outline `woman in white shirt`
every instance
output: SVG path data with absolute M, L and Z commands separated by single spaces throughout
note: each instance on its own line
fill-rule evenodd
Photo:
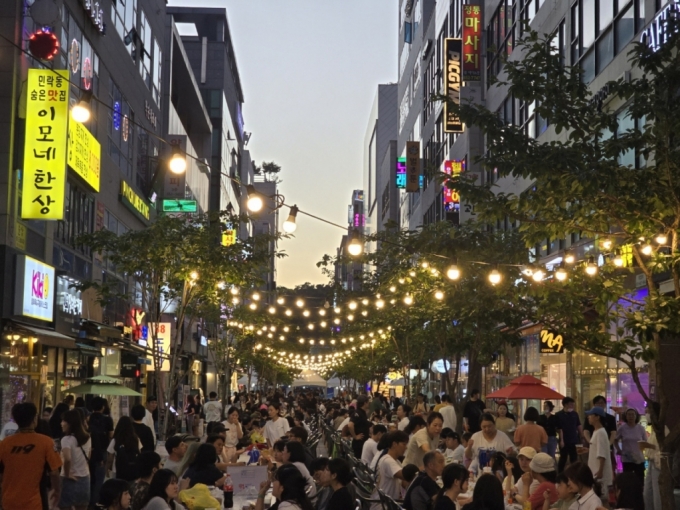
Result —
M 497 430 L 495 426 L 495 418 L 489 413 L 483 413 L 481 420 L 481 431 L 474 433 L 468 442 L 465 452 L 465 457 L 471 460 L 470 469 L 476 472 L 480 472 L 484 466 L 479 465 L 480 452 L 487 454 L 487 461 L 491 459 L 491 455 L 495 452 L 514 453 L 515 447 L 508 435 Z
M 594 510 L 604 505 L 600 497 L 600 486 L 595 480 L 591 470 L 585 463 L 577 462 L 572 464 L 566 469 L 564 473 L 568 480 L 568 488 L 570 492 L 575 493 L 577 498 L 571 506 L 569 510 Z
M 284 464 L 292 464 L 296 466 L 306 481 L 306 485 L 305 490 L 309 498 L 313 498 L 316 494 L 316 485 L 304 463 L 305 459 L 304 447 L 298 441 L 290 441 L 285 445 L 282 458 Z
M 65 509 L 87 510 L 90 498 L 90 484 L 89 461 L 91 453 L 91 441 L 90 436 L 86 431 L 80 411 L 74 409 L 65 412 L 62 417 L 61 425 L 64 436 L 61 441 L 61 454 L 63 461 L 63 468 L 61 477 L 62 492 L 58 507 Z
M 236 461 L 235 457 L 237 453 L 236 447 L 239 441 L 244 435 L 243 430 L 239 421 L 239 410 L 235 407 L 230 407 L 226 415 L 227 419 L 223 423 L 226 429 L 224 442 L 225 444 L 222 458 L 228 463 Z

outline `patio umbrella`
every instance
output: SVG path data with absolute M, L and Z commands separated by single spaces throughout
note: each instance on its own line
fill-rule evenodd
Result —
M 511 380 L 507 386 L 487 395 L 487 398 L 498 399 L 532 399 L 549 400 L 562 399 L 564 396 L 546 386 L 544 382 L 532 376 L 527 375 Z
M 69 392 L 83 394 L 122 396 L 142 396 L 142 394 L 124 386 L 119 383 L 119 380 L 105 376 L 97 376 L 87 380 L 87 382 L 78 386 L 68 389 Z

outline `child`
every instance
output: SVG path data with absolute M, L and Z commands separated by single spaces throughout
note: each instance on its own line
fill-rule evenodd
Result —
M 545 491 L 543 495 L 544 499 L 543 510 L 555 509 L 556 510 L 568 510 L 571 505 L 573 504 L 576 499 L 576 495 L 569 490 L 568 485 L 569 481 L 565 474 L 561 473 L 557 477 L 556 487 L 558 498 L 557 502 L 550 506 L 550 495 L 548 491 Z

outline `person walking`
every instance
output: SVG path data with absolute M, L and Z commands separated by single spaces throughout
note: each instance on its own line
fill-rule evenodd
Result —
M 133 426 L 138 437 L 142 444 L 141 452 L 155 452 L 155 437 L 152 431 L 143 421 L 145 417 L 146 410 L 144 406 L 140 404 L 138 404 L 132 407 L 130 414 L 133 420 Z
M 548 438 L 548 442 L 542 449 L 543 452 L 549 454 L 554 460 L 557 449 L 557 432 L 558 422 L 556 417 L 553 413 L 554 405 L 551 401 L 545 401 L 543 405 L 543 414 L 539 416 L 537 424 L 543 427 L 546 432 Z
M 158 404 L 157 397 L 152 395 L 147 397 L 145 416 L 142 421 L 146 426 L 150 428 L 153 436 L 153 441 L 155 445 L 156 442 L 156 419 L 154 418 L 154 414 L 157 410 Z
M 280 403 L 272 402 L 268 407 L 269 420 L 265 423 L 263 434 L 270 448 L 272 448 L 275 442 L 285 436 L 290 429 L 288 421 L 280 416 Z
M 184 407 L 184 414 L 186 421 L 187 433 L 194 435 L 194 420 L 198 418 L 195 413 L 195 406 L 194 395 L 186 395 L 186 403 Z
M 514 435 L 514 443 L 520 448 L 528 446 L 533 448 L 538 452 L 542 451 L 543 446 L 547 445 L 548 437 L 545 429 L 536 423 L 540 417 L 537 409 L 533 407 L 528 407 L 524 415 L 525 423 L 516 429 Z
M 89 460 L 91 453 L 91 441 L 89 433 L 86 431 L 81 412 L 75 408 L 64 413 L 62 417 L 62 429 L 64 433 L 61 443 L 61 452 L 63 464 L 63 470 L 61 476 L 61 497 L 58 505 L 60 509 L 86 510 L 90 500 L 90 483 Z
M 463 413 L 463 426 L 465 431 L 473 434 L 481 430 L 481 425 L 480 421 L 483 413 L 488 412 L 484 402 L 480 398 L 480 391 L 477 389 L 473 389 L 470 395 L 470 399 L 465 405 Z
M 223 409 L 222 408 L 222 403 L 217 400 L 217 393 L 212 390 L 209 394 L 209 400 L 204 404 L 203 409 L 205 416 L 206 423 L 207 425 L 213 422 L 219 422 L 221 419 Z
M 588 466 L 593 473 L 594 479 L 600 481 L 602 487 L 603 497 L 605 501 L 608 495 L 609 488 L 613 483 L 613 471 L 610 452 L 610 446 L 609 437 L 604 427 L 605 415 L 604 409 L 598 406 L 594 406 L 590 410 L 586 411 L 587 418 L 593 430 L 588 451 Z
M 59 474 L 59 469 L 62 465 L 62 461 L 58 453 L 54 449 L 54 442 L 50 437 L 34 432 L 37 424 L 38 410 L 32 402 L 15 404 L 12 408 L 12 418 L 18 426 L 17 432 L 0 442 L 0 465 L 2 469 L 0 480 L 2 488 L 2 509 L 7 510 L 42 510 L 43 506 L 40 490 L 40 483 L 46 468 L 48 469 L 52 490 L 52 504 L 56 505 L 61 500 L 61 486 Z
M 449 428 L 454 431 L 457 429 L 457 417 L 455 409 L 451 398 L 448 394 L 444 394 L 441 398 L 442 402 L 441 407 L 438 411 L 443 417 L 443 428 Z
M 578 414 L 574 411 L 575 403 L 574 399 L 570 397 L 566 397 L 562 399 L 563 409 L 556 414 L 557 422 L 557 431 L 559 438 L 559 447 L 560 457 L 558 465 L 558 472 L 562 472 L 565 468 L 568 459 L 572 463 L 577 462 L 577 456 L 576 445 L 582 440 L 583 432 L 582 426 Z
M 647 442 L 647 434 L 643 427 L 639 424 L 640 416 L 638 412 L 633 408 L 628 408 L 624 416 L 626 420 L 618 426 L 615 441 L 615 447 L 622 459 L 623 469 L 624 472 L 634 472 L 638 477 L 640 482 L 644 484 L 645 462 L 644 456 L 639 446 L 640 442 Z
M 99 500 L 99 492 L 104 482 L 106 473 L 106 462 L 107 454 L 106 450 L 113 435 L 114 427 L 113 420 L 103 412 L 107 404 L 106 400 L 102 397 L 94 397 L 91 402 L 92 412 L 89 417 L 89 430 L 91 441 L 91 450 L 89 467 L 90 469 L 90 506 L 94 506 Z

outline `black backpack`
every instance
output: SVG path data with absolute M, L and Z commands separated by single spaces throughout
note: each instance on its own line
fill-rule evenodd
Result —
M 94 413 L 90 416 L 89 429 L 91 440 L 91 453 L 90 464 L 97 464 L 106 460 L 106 452 L 109 442 L 108 432 L 105 428 L 106 417 L 98 413 Z
M 137 446 L 135 446 L 134 450 L 128 449 L 123 445 L 116 445 L 115 449 L 116 455 L 115 461 L 116 473 L 116 478 L 131 482 L 139 478 L 137 464 L 136 460 L 139 454 L 139 450 Z

